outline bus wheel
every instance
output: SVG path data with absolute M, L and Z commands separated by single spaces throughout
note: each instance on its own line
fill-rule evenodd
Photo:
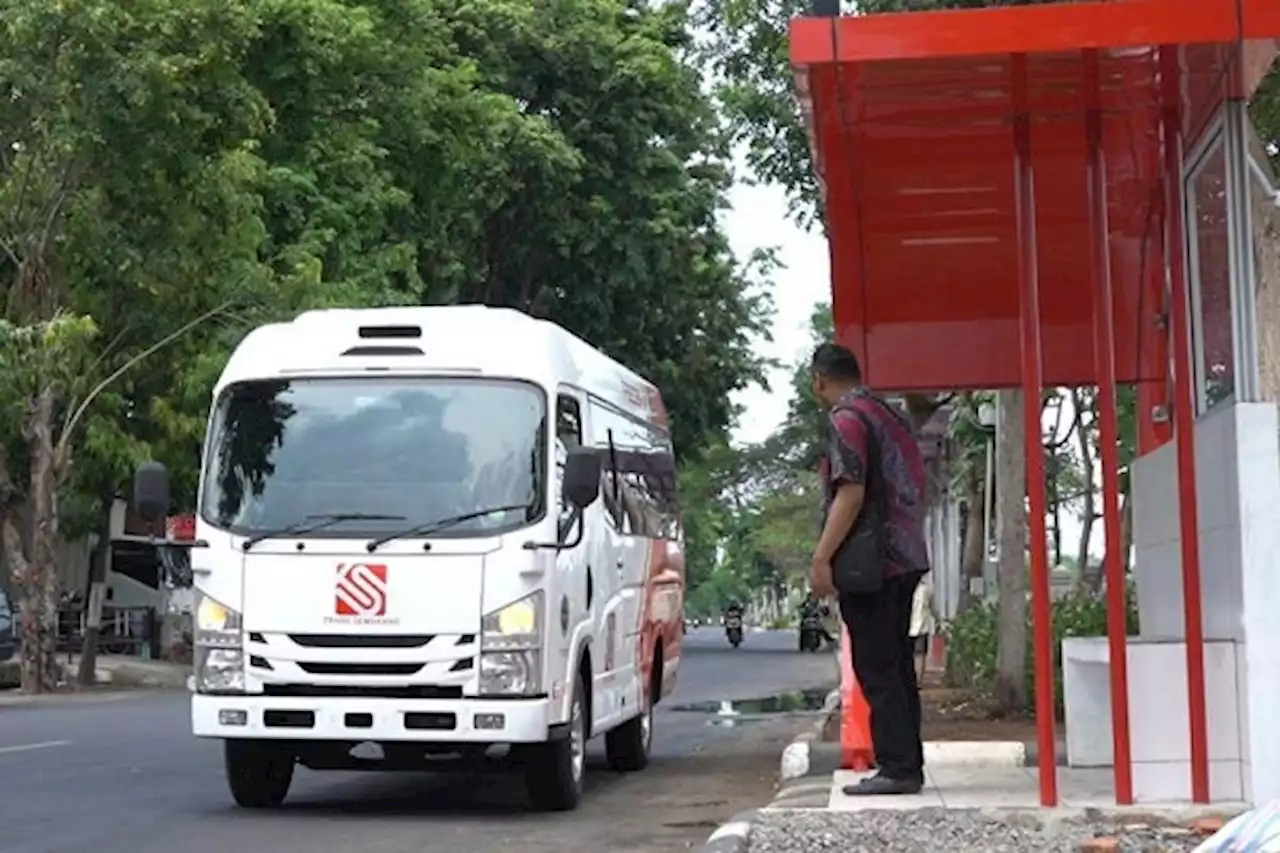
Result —
M 641 771 L 648 765 L 652 741 L 654 709 L 652 703 L 647 703 L 646 710 L 640 715 L 625 722 L 606 733 L 606 762 L 610 769 L 623 772 Z
M 582 797 L 585 773 L 585 754 L 588 727 L 585 697 L 586 685 L 580 674 L 575 684 L 567 735 L 556 740 L 534 745 L 529 750 L 524 771 L 527 792 L 535 808 L 544 811 L 570 811 L 577 807 Z
M 279 807 L 286 798 L 294 774 L 295 758 L 282 746 L 268 742 L 236 740 L 226 740 L 224 744 L 224 760 L 227 779 L 234 800 L 240 807 L 257 809 Z

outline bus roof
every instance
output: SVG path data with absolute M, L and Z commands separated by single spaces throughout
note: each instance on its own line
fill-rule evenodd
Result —
M 215 392 L 232 383 L 254 379 L 380 372 L 496 376 L 537 381 L 553 388 L 558 382 L 577 386 L 616 407 L 666 429 L 668 417 L 657 387 L 563 327 L 513 309 L 474 305 L 312 310 L 303 313 L 290 322 L 263 325 L 249 333 L 234 351 L 221 376 Z

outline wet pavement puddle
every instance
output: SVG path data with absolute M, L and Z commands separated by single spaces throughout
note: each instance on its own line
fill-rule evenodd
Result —
M 779 694 L 759 698 L 732 700 L 713 700 L 675 705 L 670 710 L 677 712 L 702 714 L 708 716 L 707 724 L 712 726 L 731 727 L 752 722 L 758 722 L 783 716 L 816 715 L 822 710 L 828 693 L 827 689 L 810 689 Z

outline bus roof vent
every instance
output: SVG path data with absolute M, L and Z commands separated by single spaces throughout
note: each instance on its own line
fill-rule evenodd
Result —
M 421 327 L 414 325 L 383 325 L 381 326 L 360 326 L 358 332 L 360 338 L 365 339 L 420 339 L 422 335 Z
M 343 356 L 413 356 L 424 355 L 423 350 L 415 346 L 355 346 L 342 353 Z

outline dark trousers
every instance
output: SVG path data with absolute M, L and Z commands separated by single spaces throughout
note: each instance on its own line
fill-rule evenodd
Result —
M 921 576 L 917 572 L 887 579 L 880 592 L 872 594 L 841 594 L 839 600 L 841 616 L 850 634 L 853 670 L 870 707 L 871 731 L 877 767 L 882 775 L 897 779 L 917 779 L 922 777 L 924 760 L 921 736 L 921 704 L 914 666 L 913 645 L 909 633 L 913 594 Z

